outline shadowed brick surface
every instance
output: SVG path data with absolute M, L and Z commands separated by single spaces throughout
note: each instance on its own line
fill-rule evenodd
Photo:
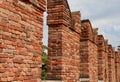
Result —
M 115 53 L 111 45 L 108 45 L 108 62 L 109 76 L 109 82 L 116 82 L 115 71 L 115 54 L 113 53 Z
M 120 82 L 120 49 L 118 49 L 118 52 L 115 52 L 115 65 L 116 71 L 115 69 L 116 75 L 116 82 Z
M 98 78 L 99 80 L 103 80 L 104 82 L 108 82 L 108 70 L 107 72 L 108 68 L 108 62 L 107 64 L 108 60 L 108 57 L 106 56 L 108 56 L 106 52 L 106 48 L 107 50 L 106 45 L 108 45 L 106 41 L 104 40 L 104 36 L 102 35 L 98 35 L 98 43 L 97 41 L 98 47 L 98 71 L 99 69 L 98 74 Z
M 108 70 L 109 72 L 108 65 L 108 40 L 104 40 L 105 46 L 104 44 L 105 48 L 104 53 L 105 57 L 104 55 L 105 59 L 104 57 L 104 61 L 105 65 L 104 63 L 105 67 L 104 72 L 103 71 L 104 75 L 103 74 L 104 78 L 104 82 L 109 82 L 109 74 Z

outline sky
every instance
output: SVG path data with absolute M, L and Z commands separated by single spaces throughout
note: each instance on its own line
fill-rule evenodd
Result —
M 120 1 L 120 0 L 67 0 L 69 4 L 71 11 L 80 11 L 81 13 L 82 20 L 85 19 L 89 19 L 91 22 L 93 28 L 98 28 L 99 30 L 98 29 L 99 34 L 103 34 L 105 39 L 108 39 L 110 45 L 111 43 L 112 45 L 112 46 L 117 48 L 118 45 L 120 45 L 120 3 L 119 5 Z M 47 41 L 48 41 L 47 37 L 48 37 L 47 33 L 48 31 L 48 27 L 46 25 L 46 17 L 44 17 L 44 35 L 43 42 L 46 46 L 47 45 Z M 46 12 L 44 15 L 47 16 Z

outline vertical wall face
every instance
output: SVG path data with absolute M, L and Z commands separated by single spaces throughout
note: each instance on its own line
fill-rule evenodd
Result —
M 109 82 L 109 76 L 108 72 L 109 74 L 108 70 L 109 72 L 108 65 L 108 40 L 105 40 L 105 62 L 104 60 L 105 64 L 104 77 L 105 79 L 104 80 L 105 82 Z
M 117 70 L 119 71 L 116 72 L 117 76 L 117 82 L 120 82 L 120 61 L 118 63 Z M 118 59 L 120 60 L 120 47 L 118 50 L 118 54 L 119 58 Z
M 119 82 L 120 80 L 119 81 L 120 76 L 119 78 L 120 71 L 119 73 L 120 69 L 120 65 L 118 64 L 120 64 L 119 59 L 120 61 L 120 57 L 118 52 L 115 52 L 115 66 L 116 70 L 115 68 L 116 76 L 116 82 Z
M 88 53 L 89 53 L 88 50 L 88 41 L 81 41 L 80 46 L 80 80 L 83 81 L 85 80 L 83 79 L 89 79 L 89 63 L 88 56 L 89 58 Z
M 89 49 L 88 47 L 89 53 L 89 72 L 90 78 L 90 82 L 98 82 L 98 61 L 97 57 L 98 53 L 98 47 L 95 45 L 97 44 L 95 44 L 90 41 L 89 40 L 88 45 Z
M 84 82 L 88 81 L 93 82 L 98 82 L 98 65 L 97 52 L 97 48 L 96 44 L 95 44 L 88 40 L 89 41 L 84 41 L 82 42 L 81 40 L 80 49 L 80 59 L 81 57 L 80 61 L 81 59 L 80 64 L 80 81 Z
M 48 55 L 49 53 L 48 58 L 48 78 L 50 79 L 54 79 L 52 78 L 59 80 L 57 79 L 61 79 L 60 75 L 62 67 L 62 59 L 61 61 L 62 57 L 62 54 L 61 56 L 62 52 L 62 46 L 61 48 L 62 44 L 61 41 L 62 43 L 61 37 L 62 39 L 61 35 L 62 37 L 62 32 L 61 25 L 52 25 L 54 26 L 49 26 L 49 38 L 48 45 L 49 49 L 48 52 L 49 50 Z
M 112 73 L 113 81 L 111 82 L 116 82 L 116 78 L 115 65 L 115 50 L 113 48 L 113 53 L 112 58 L 113 56 L 112 61 Z
M 63 27 L 62 32 L 63 30 L 62 35 L 62 62 L 63 62 L 62 66 L 62 70 L 63 74 L 62 72 L 62 77 L 65 78 L 66 81 L 69 82 L 79 82 L 79 74 L 80 76 L 79 72 L 79 70 L 80 64 L 79 66 L 80 62 L 80 54 L 79 56 L 80 52 L 79 54 L 80 42 L 80 38 L 79 34 L 75 33 L 75 32 L 70 30 L 69 28 Z
M 108 69 L 109 71 L 108 66 L 108 42 L 106 39 L 105 41 L 103 35 L 98 35 L 97 46 L 98 44 L 98 71 L 99 69 L 98 73 L 98 77 L 99 81 L 109 82 L 107 81 L 109 81 L 108 78 Z
M 108 48 L 108 61 L 109 75 L 109 82 L 116 82 L 115 71 L 115 55 L 111 45 L 109 45 Z
M 106 82 L 107 76 L 107 74 L 106 69 L 107 71 L 106 66 L 106 61 L 107 63 L 106 58 L 107 57 L 105 53 L 105 44 L 104 37 L 102 35 L 98 35 L 98 43 L 97 41 L 98 47 L 98 71 L 99 69 L 98 74 L 98 79 L 102 81 Z
M 36 2 L 32 1 L 31 3 L 29 0 L 0 0 L 0 82 L 14 82 L 12 81 L 19 82 L 40 82 L 41 71 L 40 68 L 42 63 L 41 60 L 42 48 L 41 50 L 42 39 L 43 21 L 43 13 L 45 9 L 45 0 L 36 0 Z M 35 3 L 34 4 L 34 5 L 31 4 Z
M 93 36 L 94 38 L 93 39 L 94 43 L 97 43 L 98 39 L 98 28 L 94 28 L 93 31 Z
M 96 37 L 96 31 L 94 34 L 89 20 L 83 20 L 82 23 L 82 32 L 81 36 L 80 51 L 80 81 L 84 82 L 88 81 L 93 82 L 98 82 L 98 67 L 97 69 L 98 64 L 97 53 L 98 55 L 97 50 L 98 49 L 96 43 L 94 41 L 95 35 Z
M 65 82 L 79 82 L 79 71 L 80 57 L 79 53 L 80 43 L 80 12 L 75 12 L 71 14 L 70 10 L 66 0 L 48 0 L 48 20 L 47 18 L 48 22 L 47 21 L 49 28 L 49 40 L 48 45 L 49 49 L 48 54 L 49 52 L 48 63 L 48 79 L 57 80 L 61 80 Z

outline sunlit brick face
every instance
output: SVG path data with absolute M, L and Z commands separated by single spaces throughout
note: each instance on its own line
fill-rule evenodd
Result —
M 41 82 L 41 66 L 42 62 L 41 61 L 42 49 L 41 47 L 42 43 L 43 19 L 43 13 L 45 10 L 45 0 L 40 0 L 44 3 L 39 2 L 38 4 L 40 4 L 43 6 L 39 6 L 37 7 L 33 5 L 28 1 L 30 0 L 0 0 L 0 82 L 11 82 L 15 81 L 16 82 Z M 30 4 L 27 4 L 28 3 Z

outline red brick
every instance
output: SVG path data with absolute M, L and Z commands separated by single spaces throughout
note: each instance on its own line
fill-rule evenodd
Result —
M 97 59 L 98 53 L 98 48 L 96 42 L 97 37 L 96 36 L 98 35 L 97 30 L 95 32 L 92 28 L 92 26 L 89 20 L 82 20 L 81 24 L 82 26 L 81 34 L 80 47 L 80 67 L 81 65 L 80 70 L 80 81 L 81 81 L 86 78 L 87 79 L 83 81 L 99 82 L 98 81 L 98 57 Z
M 79 68 L 80 64 L 80 55 L 79 51 L 80 45 L 80 31 L 81 33 L 80 26 L 81 23 L 80 18 L 80 12 L 75 12 L 71 13 L 69 8 L 67 4 L 67 0 L 55 1 L 55 0 L 53 1 L 48 1 L 48 16 L 47 23 L 49 27 L 49 40 L 48 44 L 49 50 L 48 50 L 49 55 L 48 60 L 48 78 L 54 80 L 54 79 L 58 80 L 59 79 L 66 82 L 78 82 L 79 80 L 80 72 Z M 74 21 L 74 23 L 72 26 L 72 22 Z M 58 5 L 55 3 L 59 3 Z M 58 6 L 61 5 L 63 6 Z M 52 11 L 51 9 L 52 7 Z
M 43 31 L 43 13 L 45 10 L 46 4 L 45 6 L 46 2 L 45 0 L 34 0 L 37 1 L 37 5 L 33 4 L 33 2 L 25 1 L 26 0 L 0 0 L 0 3 L 2 3 L 0 6 L 0 46 L 0 76 L 3 76 L 0 78 L 0 82 L 11 82 L 16 81 L 35 82 L 40 82 L 41 72 L 38 72 L 34 73 L 37 75 L 33 75 L 33 72 L 32 70 L 33 68 L 31 65 L 35 64 L 34 69 L 41 71 L 40 67 L 37 66 L 41 64 L 42 64 L 41 58 L 42 52 L 41 45 L 43 44 L 38 44 L 35 43 L 42 43 L 42 38 L 43 34 L 42 29 Z M 36 55 L 34 58 L 37 60 L 32 60 L 32 55 L 28 55 L 30 54 L 28 53 L 34 54 L 33 50 L 38 50 L 34 53 L 38 53 L 40 55 Z M 36 46 L 37 44 L 37 49 L 33 47 Z M 28 2 L 30 3 L 28 4 L 27 2 Z M 27 41 L 26 39 L 27 37 Z M 32 44 L 36 44 L 34 45 Z M 32 50 L 31 48 L 32 46 Z M 29 49 L 29 53 L 28 52 Z M 33 38 L 34 37 L 36 38 Z
M 2 35 L 0 35 L 0 39 L 2 39 Z M 0 26 L 0 28 L 1 28 L 1 27 Z
M 103 80 L 104 82 L 108 82 L 109 81 L 108 78 L 108 54 L 106 53 L 109 53 L 105 50 L 107 50 L 106 45 L 109 45 L 105 42 L 104 37 L 103 35 L 98 35 L 97 46 L 98 44 L 98 70 L 101 70 L 99 71 L 98 72 L 98 76 L 99 74 L 98 78 L 99 80 Z
M 17 63 L 20 64 L 24 63 L 23 60 L 24 59 L 13 59 L 13 63 Z
M 6 58 L 0 58 L 0 63 L 4 63 L 8 60 Z
M 8 58 L 8 55 L 6 54 L 0 54 L 0 58 Z
M 49 27 L 49 40 L 48 44 L 49 50 L 48 54 L 49 58 L 48 67 L 48 79 L 57 80 L 61 80 L 65 82 L 78 82 L 82 79 L 86 78 L 89 79 L 83 82 L 98 82 L 98 80 L 102 80 L 105 82 L 120 82 L 120 67 L 119 57 L 120 53 L 120 48 L 115 54 L 115 52 L 111 45 L 108 45 L 108 41 L 104 40 L 104 36 L 102 35 L 98 35 L 98 30 L 97 28 L 93 29 L 91 24 L 89 20 L 81 20 L 80 12 L 79 11 L 71 13 L 67 0 L 48 0 L 47 3 L 47 12 L 48 14 L 47 19 L 47 23 Z M 42 63 L 41 59 L 42 51 L 41 44 L 42 46 L 43 30 L 43 13 L 45 10 L 46 4 L 46 0 L 0 0 L 1 5 L 0 6 L 0 42 L 0 74 L 2 77 L 0 78 L 0 82 L 7 82 L 7 81 L 11 82 L 15 81 L 32 82 L 41 82 L 40 78 L 41 76 L 41 70 L 40 68 Z M 32 54 L 34 55 L 29 55 Z
M 2 53 L 3 49 L 0 48 L 0 53 Z
M 6 69 L 4 68 L 0 68 L 0 73 L 2 73 L 6 72 Z
M 7 46 L 6 44 L 0 44 L 0 48 L 4 49 L 8 47 Z
M 114 82 L 116 82 L 116 78 L 115 74 L 116 76 L 115 69 L 115 52 L 112 47 L 112 45 L 108 45 L 108 64 L 109 72 L 108 70 L 109 74 L 108 72 L 109 76 L 109 81 Z

